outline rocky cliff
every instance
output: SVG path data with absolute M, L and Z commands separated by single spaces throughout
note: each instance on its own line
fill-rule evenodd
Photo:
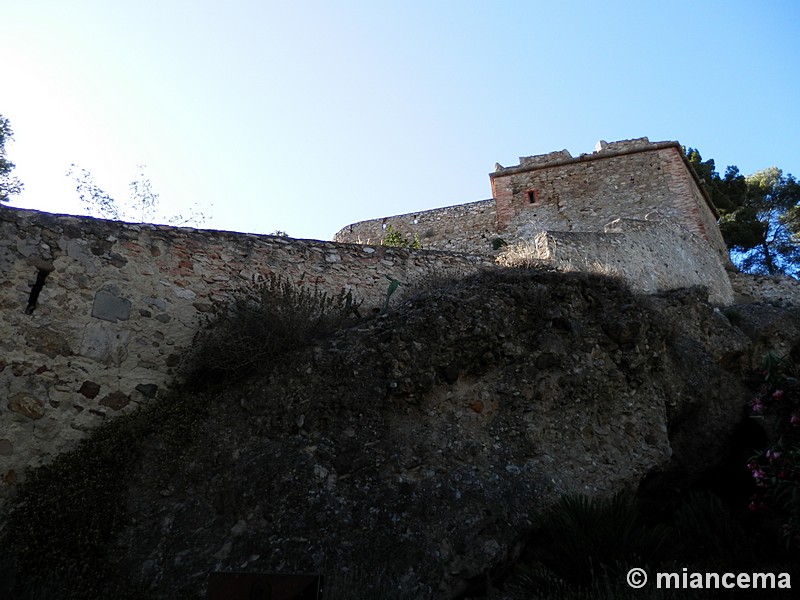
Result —
M 648 476 L 685 488 L 718 463 L 729 450 L 731 434 L 744 417 L 749 394 L 741 376 L 768 350 L 798 355 L 800 328 L 797 310 L 753 306 L 722 313 L 704 302 L 702 290 L 685 290 L 657 296 L 639 296 L 617 281 L 597 276 L 521 270 L 499 270 L 418 292 L 390 313 L 357 323 L 264 367 L 261 372 L 187 408 L 194 395 L 183 393 L 180 410 L 162 412 L 153 427 L 117 431 L 124 441 L 125 457 L 114 462 L 112 490 L 104 502 L 113 505 L 116 518 L 101 537 L 102 585 L 123 581 L 142 598 L 202 597 L 210 571 L 349 573 L 366 573 L 365 581 L 388 582 L 402 598 L 455 598 L 468 592 L 473 582 L 514 562 L 544 510 L 566 492 L 606 497 L 623 488 L 635 488 Z M 7 519 L 6 537 L 53 527 L 43 515 L 34 525 L 19 520 L 35 520 L 20 503 Z M 35 570 L 20 553 L 14 570 L 19 582 Z M 63 566 L 82 559 L 61 554 L 48 559 Z M 177 442 L 169 432 L 183 427 L 192 431 Z M 59 574 L 51 585 L 66 585 Z

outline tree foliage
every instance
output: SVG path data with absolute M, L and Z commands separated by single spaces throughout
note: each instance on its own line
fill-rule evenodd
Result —
M 9 202 L 10 196 L 18 194 L 23 190 L 23 184 L 15 177 L 11 176 L 11 171 L 15 168 L 15 164 L 7 159 L 5 146 L 6 142 L 13 140 L 13 132 L 10 126 L 9 120 L 0 115 L 0 202 Z
M 160 194 L 155 191 L 150 179 L 146 174 L 144 165 L 137 165 L 138 173 L 135 179 L 129 183 L 130 196 L 126 202 L 119 202 L 96 184 L 92 172 L 72 164 L 66 175 L 75 180 L 77 192 L 81 201 L 91 216 L 118 221 L 145 222 L 161 222 L 176 226 L 191 225 L 201 225 L 206 219 L 206 215 L 195 208 L 188 215 L 180 214 L 167 215 L 159 210 Z
M 781 169 L 771 167 L 744 177 L 736 166 L 728 166 L 723 177 L 717 173 L 713 159 L 704 161 L 696 149 L 688 148 L 685 153 L 695 171 L 704 183 L 720 215 L 719 225 L 724 239 L 730 251 L 733 262 L 743 271 L 764 274 L 776 274 L 781 273 L 797 277 L 800 273 L 800 183 L 790 174 L 784 175 Z

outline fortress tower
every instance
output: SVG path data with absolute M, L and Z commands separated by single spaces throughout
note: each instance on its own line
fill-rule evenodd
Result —
M 726 266 L 730 266 L 727 250 L 716 222 L 718 217 L 709 197 L 684 155 L 680 143 L 673 141 L 650 143 L 647 137 L 610 143 L 599 141 L 594 152 L 574 157 L 566 150 L 520 158 L 520 164 L 512 167 L 498 166 L 490 176 L 493 199 L 444 208 L 359 222 L 345 227 L 335 235 L 334 241 L 356 243 L 379 243 L 389 225 L 405 235 L 418 235 L 424 248 L 484 254 L 493 252 L 492 240 L 499 238 L 506 242 L 532 238 L 542 231 L 563 232 L 604 232 L 607 224 L 616 219 L 662 219 L 671 221 L 704 241 Z
M 707 193 L 688 162 L 679 143 L 674 141 L 651 143 L 646 138 L 609 143 L 599 141 L 593 153 L 572 157 L 567 150 L 529 157 L 521 157 L 519 165 L 506 168 L 499 166 L 490 176 L 495 204 L 498 230 L 513 238 L 525 238 L 542 230 L 555 231 L 603 231 L 609 221 L 619 218 L 644 220 L 650 216 L 670 220 L 707 242 L 725 264 L 729 263 L 728 252 L 717 224 L 718 215 Z

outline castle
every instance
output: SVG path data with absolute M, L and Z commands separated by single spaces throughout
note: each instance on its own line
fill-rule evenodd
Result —
M 706 286 L 711 301 L 720 306 L 734 302 L 737 293 L 752 297 L 800 295 L 785 282 L 746 280 L 732 272 L 713 207 L 676 142 L 651 143 L 646 138 L 600 145 L 594 153 L 572 158 L 567 151 L 523 158 L 516 167 L 499 167 L 490 175 L 493 200 L 355 223 L 340 230 L 333 242 L 117 222 L 0 207 L 0 440 L 0 502 L 11 493 L 25 471 L 69 448 L 96 424 L 157 398 L 175 375 L 182 353 L 213 303 L 257 275 L 281 274 L 299 285 L 316 286 L 335 292 L 345 288 L 369 307 L 381 307 L 386 296 L 388 278 L 407 283 L 435 275 L 466 274 L 496 267 L 497 246 L 538 236 L 545 248 L 539 258 L 578 266 L 604 265 L 628 280 L 636 291 L 653 292 L 689 286 Z M 389 225 L 406 235 L 418 235 L 424 249 L 392 248 L 380 244 Z
M 717 253 L 724 264 L 729 265 L 728 252 L 716 223 L 718 216 L 708 195 L 687 160 L 678 141 L 652 143 L 646 138 L 610 143 L 599 141 L 593 153 L 572 157 L 567 150 L 520 158 L 520 164 L 512 167 L 498 166 L 490 175 L 493 199 L 445 208 L 360 222 L 343 228 L 333 239 L 340 242 L 381 239 L 387 226 L 419 236 L 425 248 L 476 253 L 491 251 L 491 240 L 500 237 L 513 239 L 528 238 L 542 230 L 566 232 L 602 232 L 610 221 L 620 218 L 644 220 L 650 215 L 670 220 L 702 239 Z
M 498 166 L 490 175 L 493 198 L 473 203 L 355 223 L 340 230 L 333 239 L 338 242 L 365 243 L 380 241 L 390 228 L 420 241 L 424 248 L 492 256 L 500 245 L 538 237 L 541 257 L 579 268 L 597 267 L 624 277 L 639 291 L 652 292 L 682 287 L 706 286 L 714 303 L 732 304 L 733 291 L 725 269 L 733 269 L 718 226 L 716 210 L 677 141 L 652 143 L 646 138 L 609 143 L 599 141 L 594 152 L 573 158 L 567 150 L 520 158 L 520 165 L 509 167 Z

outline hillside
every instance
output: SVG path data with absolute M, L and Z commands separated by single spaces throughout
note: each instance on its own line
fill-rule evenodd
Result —
M 254 375 L 208 395 L 184 390 L 143 422 L 135 416 L 82 444 L 80 452 L 99 450 L 106 489 L 100 503 L 115 516 L 85 516 L 93 501 L 91 476 L 61 477 L 51 470 L 31 479 L 31 491 L 68 479 L 74 504 L 32 516 L 31 505 L 18 502 L 5 530 L 6 540 L 62 538 L 84 530 L 81 519 L 88 519 L 101 542 L 86 570 L 75 568 L 88 559 L 70 554 L 71 541 L 44 557 L 17 551 L 17 561 L 3 567 L 16 575 L 18 597 L 91 582 L 100 590 L 122 584 L 136 598 L 189 598 L 204 593 L 208 571 L 324 573 L 333 579 L 356 581 L 367 598 L 373 583 L 401 598 L 453 598 L 477 592 L 489 573 L 501 578 L 522 553 L 547 510 L 566 492 L 601 497 L 645 483 L 649 494 L 664 500 L 696 485 L 730 455 L 751 394 L 745 377 L 767 351 L 799 358 L 800 313 L 763 306 L 736 307 L 721 313 L 704 302 L 701 290 L 683 290 L 658 296 L 636 296 L 620 282 L 598 276 L 519 270 L 487 273 L 417 292 L 391 312 L 356 322 L 329 337 L 283 355 Z M 49 560 L 47 579 L 35 573 Z

